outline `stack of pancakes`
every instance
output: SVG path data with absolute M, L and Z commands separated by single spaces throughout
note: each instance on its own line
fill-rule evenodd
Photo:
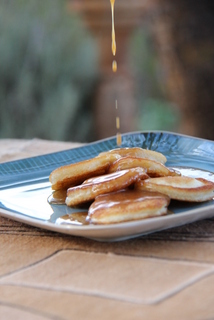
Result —
M 52 190 L 67 190 L 67 194 L 65 202 L 67 206 L 75 207 L 89 202 L 88 217 L 89 222 L 99 224 L 107 224 L 147 218 L 167 214 L 167 209 L 171 199 L 193 202 L 199 202 L 211 200 L 214 196 L 214 183 L 202 178 L 194 178 L 183 176 L 178 172 L 165 166 L 166 158 L 163 154 L 153 151 L 135 147 L 136 148 L 120 148 L 101 153 L 97 157 L 58 168 L 51 173 L 49 178 L 52 185 Z

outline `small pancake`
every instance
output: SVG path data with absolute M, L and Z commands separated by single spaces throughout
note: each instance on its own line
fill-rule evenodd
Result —
M 135 147 L 131 148 L 118 148 L 114 149 L 104 152 L 100 153 L 100 155 L 109 154 L 117 154 L 121 156 L 122 157 L 130 156 L 132 157 L 145 158 L 157 161 L 163 164 L 166 163 L 167 160 L 165 156 L 161 153 L 154 151 L 145 149 L 138 147 Z
M 96 197 L 94 201 L 89 208 L 87 220 L 92 223 L 97 224 L 107 224 L 138 220 L 153 217 L 164 215 L 167 213 L 167 207 L 170 203 L 170 199 L 169 197 L 159 193 L 146 191 L 136 190 L 121 190 L 121 191 L 98 196 Z
M 113 163 L 109 166 L 108 173 L 110 173 L 125 169 L 127 169 L 137 167 L 141 167 L 145 169 L 146 169 L 147 174 L 151 177 L 172 176 L 176 176 L 180 175 L 180 173 L 168 168 L 161 163 L 150 159 L 127 156 L 128 157 L 122 157 L 118 159 Z
M 124 170 L 109 174 L 104 175 L 86 180 L 83 184 L 75 187 L 69 188 L 67 191 L 66 204 L 69 206 L 76 206 L 81 204 L 87 202 L 94 200 L 97 195 L 103 194 L 120 190 L 128 187 L 138 180 L 143 179 L 149 178 L 144 169 L 140 168 L 134 168 L 132 169 Z
M 66 189 L 73 186 L 80 184 L 85 180 L 91 177 L 97 176 L 103 174 L 105 174 L 111 163 L 118 159 L 120 156 L 116 154 L 108 154 L 79 162 L 72 164 L 63 166 L 56 169 L 50 174 L 49 179 L 52 185 L 52 190 Z
M 214 196 L 214 183 L 210 181 L 206 180 L 202 178 L 195 178 L 183 176 L 178 176 L 174 177 L 168 176 L 169 177 L 150 178 L 143 181 L 140 181 L 135 184 L 135 188 L 138 190 L 145 190 L 159 192 L 169 196 L 172 199 L 183 201 L 196 202 L 201 202 L 211 200 Z

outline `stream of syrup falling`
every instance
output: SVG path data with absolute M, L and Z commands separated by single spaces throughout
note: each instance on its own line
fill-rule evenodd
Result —
M 112 21 L 112 53 L 114 57 L 116 54 L 116 39 L 115 32 L 114 15 L 114 10 L 115 0 L 110 0 L 111 5 Z M 119 131 L 120 127 L 120 119 L 118 115 L 118 104 L 117 100 L 115 100 L 116 116 L 116 120 L 117 138 L 117 144 L 119 147 L 122 143 L 122 139 L 121 135 Z M 117 72 L 117 63 L 115 59 L 114 59 L 112 63 L 112 70 L 114 73 Z
M 115 0 L 110 0 L 111 5 L 112 21 L 112 52 L 115 57 L 116 54 L 116 38 L 115 33 L 114 18 L 114 10 Z

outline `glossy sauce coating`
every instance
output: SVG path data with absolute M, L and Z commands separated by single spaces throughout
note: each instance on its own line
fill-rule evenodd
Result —
M 86 180 L 83 184 L 76 187 L 69 188 L 67 192 L 66 204 L 69 206 L 75 206 L 80 204 L 86 202 L 94 200 L 97 195 L 103 194 L 120 190 L 128 187 L 133 184 L 140 179 L 144 179 L 149 178 L 144 169 L 140 168 L 131 168 L 133 169 L 119 171 L 115 173 L 108 174 Z
M 109 166 L 108 172 L 114 172 L 130 168 L 139 167 L 141 167 L 147 170 L 148 175 L 153 177 L 158 176 L 156 177 L 163 176 L 176 176 L 180 175 L 180 173 L 172 169 L 170 169 L 165 166 L 161 163 L 150 159 L 128 156 L 126 157 L 122 157 L 118 159 Z
M 148 176 L 143 168 L 130 168 L 132 169 L 123 170 L 108 174 L 103 175 L 85 180 L 82 186 L 88 184 L 95 185 L 93 186 L 99 185 L 103 185 L 107 184 L 113 186 L 119 186 L 125 184 L 127 186 L 128 186 L 139 179 L 139 180 L 144 179 L 146 179 Z
M 124 190 L 99 196 L 95 198 L 95 200 L 89 208 L 88 215 L 88 220 L 94 223 L 105 223 L 103 224 L 135 220 L 155 216 L 162 215 L 167 213 L 167 207 L 170 201 L 169 197 L 168 197 L 156 192 L 151 192 L 136 190 L 130 190 L 126 189 Z

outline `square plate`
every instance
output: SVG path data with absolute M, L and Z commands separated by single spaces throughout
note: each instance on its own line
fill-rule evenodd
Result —
M 109 241 L 122 240 L 173 227 L 214 216 L 214 201 L 196 204 L 195 203 L 171 202 L 169 210 L 173 213 L 165 216 L 129 222 L 107 225 L 102 225 L 82 224 L 79 220 L 72 219 L 78 210 L 75 210 L 64 205 L 54 204 L 49 204 L 47 200 L 52 193 L 49 181 L 49 175 L 51 171 L 58 167 L 63 165 L 80 161 L 94 157 L 101 152 L 116 148 L 116 137 L 111 138 L 88 144 L 88 145 L 60 152 L 4 163 L 0 165 L 0 215 L 38 227 L 62 233 L 94 239 L 100 241 Z M 180 169 L 183 174 L 197 177 L 203 175 L 204 178 L 214 181 L 214 142 L 197 138 L 166 132 L 139 132 L 129 133 L 122 135 L 122 147 L 140 147 L 160 152 L 164 154 L 167 158 L 166 166 Z

